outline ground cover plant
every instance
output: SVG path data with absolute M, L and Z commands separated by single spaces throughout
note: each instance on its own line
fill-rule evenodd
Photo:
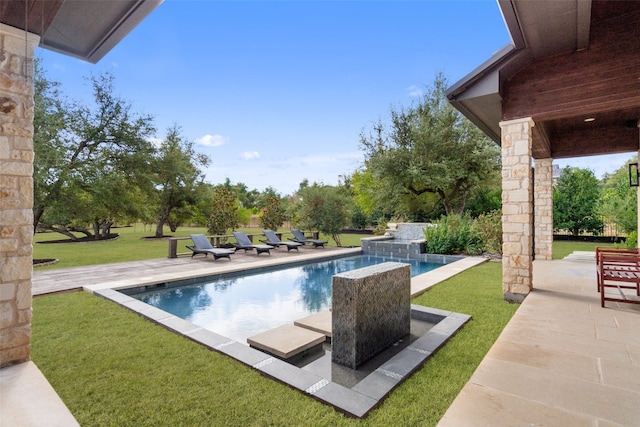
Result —
M 435 425 L 464 385 L 517 308 L 503 301 L 501 286 L 501 264 L 486 263 L 445 281 L 413 301 L 414 303 L 471 314 L 474 318 L 419 371 L 392 393 L 388 399 L 365 420 L 350 419 L 305 395 L 261 376 L 251 369 L 162 328 L 112 303 L 86 293 L 77 293 L 43 296 L 34 298 L 33 339 L 33 359 L 65 402 L 81 425 L 155 426 L 160 425 L 249 425 L 305 425 L 324 426 L 367 425 Z

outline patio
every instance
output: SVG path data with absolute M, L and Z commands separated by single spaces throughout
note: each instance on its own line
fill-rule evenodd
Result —
M 439 424 L 443 426 L 476 425 L 602 425 L 608 423 L 615 425 L 640 425 L 640 388 L 640 345 L 637 338 L 640 334 L 640 307 L 626 304 L 607 303 L 607 308 L 601 308 L 596 290 L 595 260 L 582 256 L 562 260 L 534 262 L 535 276 L 535 289 L 523 303 Z M 36 272 L 34 276 L 34 293 L 46 293 L 70 283 L 74 289 L 82 285 L 97 288 L 123 286 L 130 281 L 145 281 L 175 275 L 176 265 L 189 266 L 189 275 L 207 274 L 239 266 L 262 265 L 325 255 L 329 252 L 308 250 L 298 255 L 274 250 L 275 257 L 235 256 L 233 262 L 182 258 Z M 428 287 L 461 270 L 461 266 L 450 265 L 448 275 L 441 272 L 431 280 L 428 273 L 418 279 Z M 329 249 L 336 254 L 354 250 Z M 7 402 L 1 402 L 0 406 L 5 412 Z M 34 415 L 41 411 L 28 411 Z
M 534 262 L 534 290 L 524 301 L 487 355 L 440 422 L 438 426 L 503 425 L 569 425 L 576 426 L 615 425 L 636 426 L 640 424 L 640 305 L 607 303 L 607 308 L 601 308 L 596 286 L 595 258 L 569 257 L 564 260 Z

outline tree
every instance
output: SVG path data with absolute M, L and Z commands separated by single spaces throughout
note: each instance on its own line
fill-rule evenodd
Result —
M 253 210 L 259 206 L 260 197 L 260 193 L 257 189 L 249 190 L 246 184 L 239 182 L 235 184 L 232 184 L 229 178 L 226 178 L 224 183 L 222 185 L 227 189 L 235 193 L 241 206 L 249 210 Z
M 261 225 L 264 229 L 268 229 L 276 231 L 281 226 L 285 219 L 285 215 L 281 205 L 281 201 L 280 197 L 273 195 L 265 197 L 265 207 L 261 210 L 260 217 L 260 221 Z
M 226 234 L 229 229 L 233 230 L 237 227 L 238 221 L 238 211 L 239 205 L 236 194 L 222 186 L 214 188 L 212 195 L 212 209 L 206 225 L 209 234 L 220 235 Z
M 371 173 L 376 186 L 385 199 L 394 203 L 396 214 L 402 214 L 396 208 L 402 205 L 399 196 L 411 196 L 402 202 L 412 209 L 421 209 L 420 215 L 433 215 L 436 206 L 424 206 L 429 200 L 420 197 L 424 195 L 434 195 L 447 214 L 463 212 L 466 202 L 472 191 L 486 180 L 499 173 L 500 165 L 500 153 L 498 147 L 477 128 L 450 105 L 445 96 L 446 78 L 440 73 L 419 104 L 411 108 L 391 109 L 391 123 L 387 125 L 379 121 L 368 135 L 361 133 L 361 146 L 365 153 L 365 167 Z
M 634 157 L 612 174 L 603 178 L 603 187 L 601 201 L 598 211 L 606 223 L 615 224 L 628 234 L 637 231 L 637 188 L 629 186 L 628 177 L 628 163 L 637 162 L 637 157 Z
M 298 219 L 301 228 L 316 230 L 329 235 L 333 238 L 337 245 L 341 247 L 340 234 L 343 228 L 348 225 L 350 220 L 348 207 L 349 205 L 347 198 L 342 194 L 338 188 L 324 185 L 319 185 L 314 183 L 314 185 L 301 188 L 298 192 L 300 199 L 298 202 Z
M 115 219 L 134 216 L 138 207 L 145 206 L 140 203 L 141 193 L 137 190 L 148 181 L 149 161 L 154 150 L 149 140 L 155 130 L 151 117 L 132 113 L 130 103 L 115 95 L 114 78 L 109 73 L 89 79 L 93 91 L 94 105 L 90 107 L 62 100 L 56 83 L 49 81 L 41 70 L 36 67 L 34 99 L 36 103 L 34 121 L 34 232 L 38 226 L 67 234 L 72 239 L 77 238 L 69 231 L 79 231 L 91 237 L 87 224 L 92 224 L 96 239 L 103 232 L 108 230 Z
M 553 192 L 553 203 L 554 229 L 558 230 L 565 229 L 576 235 L 583 231 L 597 233 L 602 231 L 603 223 L 596 213 L 600 197 L 599 182 L 592 170 L 568 167 L 563 169 Z
M 156 209 L 156 237 L 163 237 L 163 225 L 170 221 L 172 231 L 192 216 L 191 208 L 196 204 L 198 182 L 202 180 L 200 168 L 208 165 L 210 160 L 206 155 L 196 152 L 192 142 L 186 141 L 180 134 L 180 129 L 175 125 L 167 130 L 167 134 L 164 141 L 160 144 L 153 162 L 152 171 L 153 192 Z

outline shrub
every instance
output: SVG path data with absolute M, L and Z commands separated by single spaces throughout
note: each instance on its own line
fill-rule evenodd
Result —
M 260 213 L 260 223 L 263 228 L 275 231 L 282 225 L 285 219 L 285 214 L 281 204 L 281 198 L 271 195 L 266 197 L 265 202 L 265 206 Z
M 625 241 L 625 243 L 626 247 L 631 248 L 637 248 L 638 242 L 638 234 L 637 230 L 634 230 L 629 233 Z
M 206 224 L 208 233 L 216 235 L 226 234 L 227 230 L 231 229 L 235 229 L 239 221 L 238 214 L 238 202 L 235 193 L 223 187 L 219 187 L 214 189 L 212 196 L 212 209 Z
M 462 216 L 457 214 L 453 214 L 448 216 L 444 216 L 434 223 L 434 226 L 425 228 L 424 233 L 428 252 L 436 254 L 459 254 L 478 255 L 483 252 L 483 242 L 478 232 L 473 226 L 473 222 L 468 215 Z
M 481 238 L 483 243 L 483 250 L 491 253 L 502 254 L 502 230 L 501 213 L 499 210 L 495 210 L 488 213 L 478 216 L 473 223 L 473 227 Z

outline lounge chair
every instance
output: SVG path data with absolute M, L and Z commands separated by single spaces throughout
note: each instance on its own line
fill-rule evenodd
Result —
M 273 230 L 262 230 L 267 240 L 260 240 L 264 243 L 276 247 L 276 248 L 282 245 L 286 245 L 288 251 L 294 249 L 298 251 L 299 246 L 303 246 L 303 244 L 298 242 L 287 242 L 280 240 Z
M 320 247 L 324 248 L 324 245 L 328 243 L 327 241 L 315 239 L 310 239 L 306 238 L 302 232 L 298 229 L 292 229 L 291 231 L 295 238 L 289 240 L 300 243 L 304 245 L 308 244 L 312 244 L 314 248 Z
M 191 234 L 190 237 L 194 244 L 194 246 L 187 245 L 187 248 L 192 251 L 192 258 L 197 254 L 205 254 L 205 256 L 212 254 L 215 260 L 219 258 L 226 258 L 230 259 L 230 255 L 236 251 L 232 250 L 213 247 L 209 241 L 204 234 Z
M 267 252 L 270 256 L 270 250 L 275 247 L 268 245 L 259 245 L 253 244 L 247 235 L 243 232 L 231 232 L 237 241 L 234 245 L 237 249 L 244 249 L 246 253 L 246 251 L 255 249 L 257 251 L 257 255 Z

